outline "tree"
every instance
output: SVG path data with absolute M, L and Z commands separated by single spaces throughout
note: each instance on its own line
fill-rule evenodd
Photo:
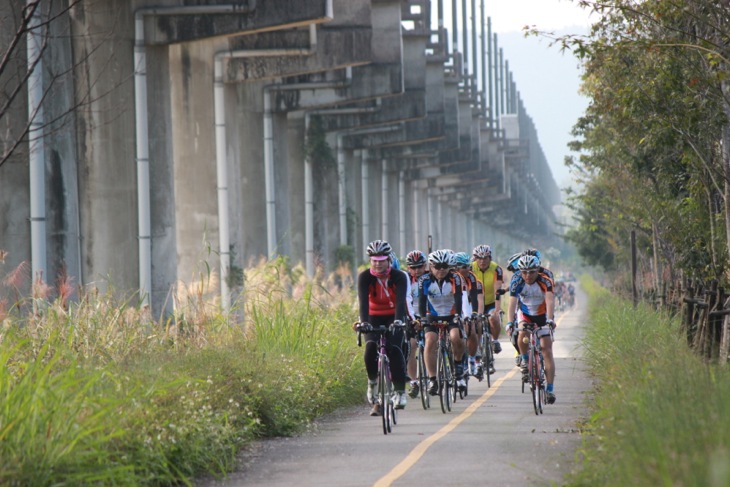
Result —
M 722 280 L 728 267 L 730 173 L 722 149 L 726 144 L 728 99 L 723 85 L 730 72 L 727 41 L 730 37 L 726 6 L 709 0 L 659 0 L 651 2 L 620 0 L 602 2 L 581 0 L 581 4 L 600 15 L 587 38 L 567 37 L 559 39 L 563 46 L 571 49 L 583 60 L 585 67 L 583 90 L 591 100 L 586 114 L 575 126 L 574 133 L 578 138 L 572 148 L 581 154 L 570 161 L 575 170 L 591 176 L 581 193 L 570 198 L 577 215 L 577 226 L 568 233 L 568 238 L 577 245 L 584 258 L 608 268 L 615 263 L 629 262 L 628 230 L 637 228 L 646 240 L 639 250 L 650 254 L 654 245 L 665 264 L 688 274 Z

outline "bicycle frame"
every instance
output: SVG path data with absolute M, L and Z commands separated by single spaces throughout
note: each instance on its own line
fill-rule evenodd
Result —
M 455 388 L 456 384 L 454 369 L 453 356 L 451 352 L 450 336 L 447 330 L 449 323 L 442 321 L 433 321 L 428 324 L 439 329 L 437 343 L 437 378 L 439 395 L 442 411 L 444 414 L 451 410 L 452 392 Z
M 430 409 L 430 397 L 428 393 L 428 376 L 425 365 L 425 334 L 423 330 L 416 331 L 417 357 L 417 370 L 419 386 L 419 393 L 422 405 L 424 409 Z
M 528 343 L 528 384 L 531 392 L 535 414 L 542 414 L 546 396 L 545 387 L 545 376 L 544 359 L 541 348 L 538 332 L 543 327 L 534 326 L 530 329 L 525 328 L 523 323 L 523 328 L 525 332 L 529 332 Z M 523 393 L 524 391 L 524 381 L 523 383 Z
M 482 331 L 480 347 L 481 351 L 481 366 L 483 375 L 486 376 L 487 382 L 487 388 L 491 387 L 491 375 L 489 371 L 494 360 L 494 356 L 492 346 L 492 336 L 488 316 L 481 315 L 479 320 L 481 325 Z
M 361 346 L 361 334 L 366 333 L 373 332 L 379 335 L 377 347 L 378 351 L 378 400 L 381 410 L 383 433 L 387 435 L 392 432 L 392 428 L 397 422 L 397 411 L 394 404 L 395 396 L 390 367 L 390 362 L 387 352 L 387 341 L 386 334 L 396 328 L 401 328 L 406 325 L 401 323 L 399 324 L 394 323 L 388 326 L 380 326 L 376 327 L 366 323 L 360 323 L 358 326 L 358 345 Z

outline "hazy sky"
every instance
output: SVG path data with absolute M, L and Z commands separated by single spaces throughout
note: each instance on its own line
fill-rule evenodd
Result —
M 549 39 L 534 37 L 524 37 L 524 26 L 534 27 L 541 31 L 555 31 L 558 35 L 587 33 L 591 19 L 588 11 L 579 7 L 577 1 L 563 0 L 484 0 L 486 16 L 491 18 L 492 31 L 498 35 L 499 45 L 503 50 L 522 100 L 537 129 L 539 140 L 558 186 L 562 188 L 570 184 L 570 174 L 564 163 L 565 156 L 570 154 L 566 144 L 572 139 L 570 132 L 577 119 L 583 114 L 588 102 L 586 98 L 578 94 L 581 71 L 577 60 L 569 53 L 561 54 L 558 47 L 549 47 Z M 451 31 L 451 0 L 443 0 L 446 10 L 445 26 Z M 477 20 L 481 14 L 481 0 L 476 0 Z M 461 10 L 462 0 L 457 0 L 457 8 Z M 471 8 L 471 0 L 467 2 L 467 11 Z
M 559 187 L 567 186 L 570 181 L 569 171 L 564 165 L 564 157 L 570 153 L 566 145 L 572 138 L 570 131 L 577 120 L 583 113 L 588 103 L 586 98 L 578 94 L 581 71 L 577 60 L 569 53 L 561 54 L 557 46 L 549 47 L 549 39 L 523 36 L 523 28 L 528 25 L 543 31 L 555 31 L 560 34 L 577 34 L 587 32 L 590 22 L 589 12 L 579 7 L 576 2 L 565 0 L 485 0 L 486 15 L 491 17 L 493 32 L 497 32 L 500 45 L 513 73 L 516 85 L 528 113 L 534 121 L 543 150 Z

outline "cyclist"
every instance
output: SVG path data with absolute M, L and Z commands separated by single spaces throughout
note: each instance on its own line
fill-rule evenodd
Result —
M 393 270 L 390 256 L 392 249 L 389 243 L 383 240 L 375 240 L 368 245 L 367 252 L 370 262 L 370 267 L 359 274 L 357 284 L 360 320 L 353 327 L 360 323 L 369 323 L 374 326 L 387 326 L 398 320 L 407 320 L 406 296 L 408 280 L 404 272 Z M 405 391 L 405 368 L 404 339 L 402 330 L 394 330 L 387 337 L 387 352 L 390 364 L 394 388 L 398 396 L 395 408 L 401 409 L 405 407 L 407 402 Z M 378 333 L 365 333 L 365 342 L 364 358 L 368 379 L 367 399 L 372 405 L 371 416 L 381 415 L 380 406 L 377 402 L 378 352 Z
M 517 266 L 519 271 L 510 283 L 510 294 L 508 316 L 511 320 L 508 324 L 508 328 L 518 328 L 519 332 L 517 342 L 522 358 L 522 370 L 523 380 L 526 380 L 528 369 L 528 345 L 523 340 L 526 336 L 525 331 L 538 326 L 538 335 L 545 363 L 545 370 L 547 383 L 546 390 L 546 400 L 547 404 L 553 404 L 556 399 L 554 391 L 555 366 L 552 349 L 551 329 L 555 327 L 554 318 L 554 285 L 552 279 L 540 271 L 540 262 L 536 256 L 528 254 L 519 258 Z
M 450 270 L 453 265 L 452 254 L 444 250 L 437 250 L 429 255 L 430 272 L 421 277 L 418 282 L 419 294 L 419 314 L 427 321 L 424 328 L 425 334 L 425 342 L 426 368 L 429 375 L 429 394 L 438 395 L 438 384 L 436 378 L 436 356 L 438 336 L 438 327 L 429 324 L 435 321 L 444 321 L 448 323 L 447 330 L 451 338 L 457 383 L 460 390 L 465 390 L 466 384 L 463 375 L 463 356 L 464 350 L 462 332 L 459 322 L 459 317 L 462 312 L 462 287 L 460 275 Z
M 482 282 L 478 280 L 476 276 L 471 270 L 471 263 L 469 255 L 463 251 L 455 254 L 455 264 L 456 270 L 462 279 L 462 316 L 469 319 L 463 321 L 469 325 L 466 331 L 467 337 L 467 345 L 469 364 L 469 374 L 474 375 L 478 380 L 482 380 L 483 376 L 480 361 L 477 361 L 477 355 L 481 338 L 482 330 L 477 326 L 477 317 L 484 313 L 484 299 Z
M 507 269 L 512 272 L 518 273 L 517 265 L 520 257 L 527 255 L 535 256 L 541 262 L 541 254 L 539 250 L 532 248 L 527 249 L 514 255 L 509 258 Z M 552 271 L 540 265 L 539 272 L 547 275 L 550 279 L 554 280 L 554 276 Z
M 428 272 L 428 268 L 426 256 L 419 250 L 413 250 L 406 255 L 406 262 L 408 269 L 410 286 L 410 291 L 407 296 L 408 309 L 411 317 L 415 320 L 417 315 L 418 299 L 418 281 L 420 277 Z M 413 398 L 417 397 L 419 393 L 419 383 L 417 379 L 417 369 L 416 354 L 417 344 L 415 334 L 416 330 L 410 330 L 408 334 L 410 343 L 410 351 L 408 355 L 407 368 L 408 375 L 411 379 L 409 395 Z
M 566 291 L 566 287 L 564 281 L 555 281 L 555 290 L 554 290 L 556 305 L 556 310 L 561 311 L 564 309 L 564 298 Z
M 501 353 L 502 348 L 498 338 L 501 332 L 501 313 L 500 300 L 502 287 L 504 279 L 503 270 L 497 263 L 492 260 L 492 251 L 490 245 L 478 245 L 473 250 L 473 255 L 472 270 L 483 286 L 484 300 L 484 313 L 488 315 L 488 320 L 493 339 L 493 350 L 495 354 Z M 489 373 L 495 373 L 491 364 Z
M 568 305 L 569 307 L 573 307 L 575 303 L 575 288 L 573 284 L 569 283 L 567 287 L 568 299 Z
M 541 255 L 540 251 L 534 248 L 528 248 L 521 252 L 515 254 L 510 257 L 508 261 L 507 270 L 514 273 L 509 287 L 511 287 L 511 282 L 519 277 L 519 270 L 517 267 L 518 262 L 521 257 L 527 255 L 535 256 L 539 260 L 541 259 Z M 515 361 L 518 366 L 522 363 L 522 357 L 517 342 L 517 329 L 508 329 L 508 335 L 516 353 Z M 538 272 L 546 274 L 550 279 L 554 279 L 552 271 L 540 265 Z

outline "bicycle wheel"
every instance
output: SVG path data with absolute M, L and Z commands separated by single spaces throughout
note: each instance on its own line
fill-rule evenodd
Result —
M 447 411 L 451 411 L 451 406 L 455 399 L 456 381 L 452 357 L 448 349 L 443 349 L 444 357 L 445 373 L 446 381 L 445 379 L 446 390 L 445 392 L 446 404 Z
M 542 414 L 542 405 L 547 404 L 545 394 L 545 359 L 542 355 L 542 352 L 538 352 L 538 358 L 539 356 L 538 365 L 538 383 L 540 387 L 540 397 L 538 397 L 540 408 L 540 414 Z
M 396 397 L 392 381 L 389 376 L 388 381 L 387 394 L 388 400 L 387 404 L 388 420 L 388 432 L 392 432 L 392 427 L 397 424 L 397 412 L 395 406 Z
M 530 351 L 529 365 L 530 385 L 535 413 L 537 416 L 540 412 L 541 407 L 540 396 L 539 371 L 539 361 L 538 354 L 534 349 Z
M 437 356 L 437 372 L 438 392 L 441 408 L 444 415 L 447 411 L 448 395 L 448 382 L 446 361 L 444 359 L 444 355 L 441 340 L 438 345 Z
M 390 429 L 387 405 L 390 399 L 387 395 L 387 365 L 386 358 L 382 355 L 380 355 L 378 365 L 379 370 L 378 393 L 378 398 L 383 429 L 383 433 L 387 435 Z
M 488 389 L 491 387 L 491 375 L 490 371 L 493 366 L 494 360 L 494 356 L 492 346 L 492 342 L 491 335 L 487 329 L 484 335 L 486 338 L 484 339 L 485 345 L 483 353 L 483 359 L 484 363 L 483 368 L 483 372 L 486 376 Z
M 430 409 L 430 397 L 428 393 L 428 376 L 425 365 L 424 352 L 424 347 L 420 344 L 417 353 L 417 369 L 421 402 L 424 409 Z
M 462 377 L 464 381 L 466 387 L 462 391 L 458 386 L 456 379 L 455 382 L 455 386 L 454 401 L 455 403 L 457 395 L 460 399 L 464 399 L 468 394 L 468 383 L 469 379 L 468 368 L 468 353 L 464 352 L 462 360 Z

